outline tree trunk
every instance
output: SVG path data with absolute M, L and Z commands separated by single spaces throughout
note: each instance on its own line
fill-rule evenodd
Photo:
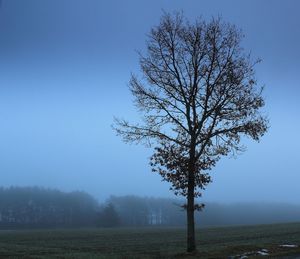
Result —
M 188 188 L 187 207 L 187 252 L 193 252 L 196 250 L 195 235 L 195 231 L 194 212 L 194 186 L 190 186 L 190 182 Z
M 188 183 L 187 204 L 187 252 L 193 252 L 196 250 L 195 233 L 194 209 L 194 199 L 195 179 L 195 145 L 193 140 L 192 138 L 192 143 L 190 153 L 190 157 L 188 169 L 189 170 L 188 177 Z

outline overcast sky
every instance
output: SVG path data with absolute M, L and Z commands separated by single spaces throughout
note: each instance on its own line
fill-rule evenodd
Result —
M 265 86 L 266 110 L 270 120 L 270 130 L 259 143 L 247 142 L 247 151 L 236 159 L 222 159 L 212 172 L 213 181 L 204 193 L 203 199 L 209 201 L 228 202 L 251 201 L 278 201 L 300 203 L 299 137 L 300 127 L 300 28 L 300 1 L 294 0 L 277 1 L 257 0 L 231 1 L 171 0 L 167 1 L 79 0 L 3 0 L 0 9 L 0 186 L 44 186 L 68 191 L 83 190 L 104 201 L 110 194 L 119 195 L 131 194 L 166 197 L 174 197 L 168 189 L 168 183 L 162 182 L 159 176 L 151 172 L 148 159 L 152 151 L 142 146 L 124 144 L 111 129 L 114 115 L 135 121 L 137 117 L 128 88 L 128 83 L 131 72 L 139 73 L 137 50 L 144 51 L 146 36 L 151 27 L 157 25 L 163 12 L 183 11 L 186 17 L 192 21 L 198 16 L 208 19 L 221 14 L 223 20 L 236 24 L 246 35 L 242 45 L 256 57 L 262 58 L 263 62 L 256 67 L 258 83 Z

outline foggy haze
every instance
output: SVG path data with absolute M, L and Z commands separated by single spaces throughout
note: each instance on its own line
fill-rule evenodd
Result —
M 133 194 L 142 196 L 173 197 L 173 193 L 168 190 L 169 184 L 161 181 L 160 176 L 152 173 L 149 164 L 150 149 L 144 147 L 124 144 L 111 129 L 114 115 L 135 121 L 138 115 L 134 108 L 128 84 L 131 72 L 139 74 L 137 50 L 144 51 L 146 36 L 152 26 L 157 25 L 163 10 L 170 12 L 181 10 L 191 21 L 198 16 L 206 18 L 221 15 L 224 20 L 233 23 L 243 30 L 245 37 L 243 43 L 246 50 L 251 50 L 252 56 L 264 60 L 256 68 L 258 83 L 265 86 L 266 105 L 264 109 L 270 120 L 270 129 L 258 144 L 244 139 L 247 151 L 235 159 L 223 158 L 212 171 L 213 181 L 204 192 L 203 200 L 229 203 L 233 202 L 252 201 L 299 203 L 300 191 L 299 150 L 300 141 L 299 137 L 300 85 L 299 72 L 300 62 L 299 1 L 262 1 L 258 0 L 238 1 L 156 1 L 38 0 L 3 0 L 0 4 L 0 171 L 0 186 L 44 186 L 68 191 L 75 190 L 86 191 L 101 201 L 112 195 L 122 195 Z

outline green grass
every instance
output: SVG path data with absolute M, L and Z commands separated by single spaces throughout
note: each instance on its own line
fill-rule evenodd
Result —
M 174 228 L 112 229 L 93 229 L 71 230 L 42 230 L 0 231 L 0 258 L 131 258 L 227 258 L 232 255 L 240 254 L 244 252 L 266 248 L 270 250 L 274 258 L 280 258 L 285 255 L 292 254 L 300 254 L 300 248 L 279 248 L 278 245 L 287 243 L 300 245 L 300 223 L 293 224 L 284 224 L 230 227 L 202 228 L 197 230 L 197 243 L 199 252 L 195 255 L 189 255 L 185 253 L 185 229 Z

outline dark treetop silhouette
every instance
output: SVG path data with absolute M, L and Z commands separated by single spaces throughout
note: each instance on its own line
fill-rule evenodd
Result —
M 175 193 L 187 197 L 187 203 L 185 207 L 187 211 L 187 252 L 196 251 L 194 224 L 194 210 L 203 207 L 194 203 L 195 197 L 202 195 L 198 190 L 203 189 L 211 180 L 208 172 L 222 156 L 244 150 L 240 142 L 241 136 L 245 135 L 257 141 L 267 131 L 267 119 L 258 111 L 265 105 L 261 94 L 263 89 L 257 86 L 253 68 L 257 62 L 252 62 L 250 55 L 245 54 L 240 45 L 242 34 L 236 27 L 217 19 L 212 19 L 209 23 L 199 19 L 192 24 L 185 20 L 181 14 L 172 15 L 164 14 L 158 26 L 153 28 L 148 37 L 146 55 L 140 54 L 140 65 L 143 75 L 141 81 L 133 74 L 130 83 L 130 89 L 135 99 L 136 106 L 142 114 L 143 122 L 139 124 L 131 124 L 125 120 L 116 119 L 115 131 L 127 142 L 142 142 L 150 147 L 155 144 L 154 153 L 151 158 L 151 165 L 154 171 L 159 173 L 166 181 L 170 182 Z

